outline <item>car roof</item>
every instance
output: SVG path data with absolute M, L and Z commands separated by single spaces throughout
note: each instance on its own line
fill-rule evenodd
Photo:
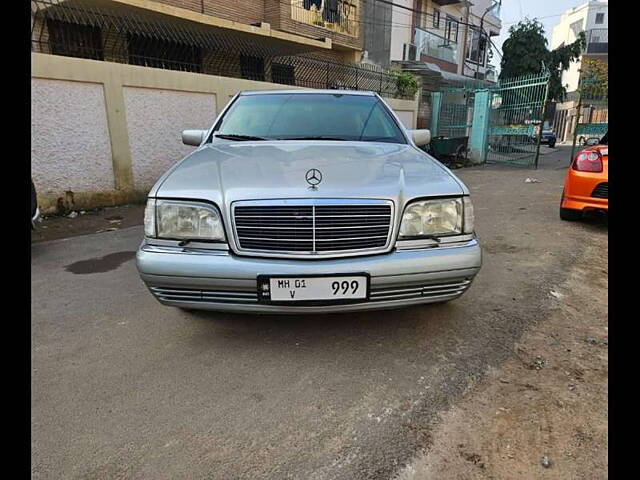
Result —
M 331 89 L 292 89 L 286 90 L 262 90 L 244 91 L 240 91 L 239 95 L 243 96 L 250 95 L 266 95 L 289 94 L 334 94 L 349 95 L 370 96 L 374 96 L 375 92 L 369 91 L 343 90 Z

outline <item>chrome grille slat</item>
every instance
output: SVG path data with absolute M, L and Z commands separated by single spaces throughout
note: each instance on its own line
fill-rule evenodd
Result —
M 239 290 L 230 290 L 191 288 L 150 287 L 151 292 L 160 300 L 168 301 L 176 303 L 206 303 L 213 304 L 217 303 L 236 304 L 258 304 L 257 291 Z M 459 296 L 471 285 L 471 279 L 461 279 L 455 282 L 420 284 L 408 284 L 391 287 L 371 287 L 369 302 L 376 302 L 411 299 L 446 297 Z
M 370 295 L 371 301 L 380 301 L 397 299 L 435 297 L 462 294 L 469 286 L 471 281 L 467 279 L 456 282 L 452 282 L 437 284 L 431 284 L 411 286 L 405 286 L 398 288 L 384 288 L 380 289 L 372 288 Z
M 257 292 L 222 290 L 181 289 L 158 287 L 149 287 L 153 294 L 161 300 L 196 303 L 208 302 L 229 303 L 257 303 Z
M 245 201 L 233 206 L 233 221 L 238 246 L 241 251 L 248 251 L 302 255 L 319 253 L 332 254 L 362 250 L 367 252 L 381 250 L 388 246 L 392 229 L 392 207 L 391 202 L 379 200 L 355 200 L 344 199 L 344 205 L 340 199 L 302 199 L 300 205 L 290 205 L 297 200 L 283 200 L 287 205 L 278 204 L 279 200 L 267 201 Z

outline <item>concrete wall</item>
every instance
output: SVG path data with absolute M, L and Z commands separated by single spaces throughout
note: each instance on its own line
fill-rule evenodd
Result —
M 411 43 L 413 38 L 413 28 L 412 30 L 413 15 L 411 11 L 398 6 L 413 8 L 413 0 L 398 0 L 392 3 L 395 4 L 392 9 L 390 53 L 391 61 L 401 61 L 403 58 L 403 45 L 406 43 Z
M 32 94 L 34 98 L 50 100 L 46 102 L 36 101 L 31 104 L 31 116 L 38 121 L 32 123 L 31 129 L 32 177 L 41 194 L 57 194 L 61 192 L 74 191 L 98 192 L 114 189 L 114 178 L 112 166 L 112 154 L 105 110 L 105 100 L 103 86 L 99 84 L 33 78 L 32 83 Z
M 181 144 L 180 134 L 183 129 L 210 127 L 216 115 L 238 91 L 295 88 L 271 83 L 160 69 L 36 53 L 32 53 L 32 174 L 42 212 L 51 213 L 64 209 L 85 209 L 143 200 L 151 186 L 167 168 L 194 149 Z M 417 121 L 417 100 L 386 99 L 408 128 L 415 128 Z
M 175 163 L 176 159 L 182 158 L 192 151 L 193 147 L 186 146 L 179 141 L 183 129 L 204 129 L 211 125 L 217 111 L 215 94 L 211 94 L 130 87 L 124 87 L 124 96 L 127 115 L 127 128 L 130 144 L 134 185 L 139 189 L 149 190 L 158 178 L 158 173 L 166 170 Z

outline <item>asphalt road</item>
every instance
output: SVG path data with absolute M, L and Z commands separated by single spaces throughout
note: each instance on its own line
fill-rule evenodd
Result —
M 606 225 L 599 222 L 564 223 L 557 216 L 569 146 L 543 156 L 543 168 L 537 171 L 510 168 L 482 167 L 455 171 L 471 189 L 476 209 L 476 226 L 483 249 L 483 268 L 467 294 L 453 303 L 371 313 L 292 316 L 252 316 L 209 313 L 189 314 L 157 304 L 138 278 L 133 257 L 142 235 L 141 226 L 32 245 L 32 478 L 246 479 L 387 479 L 429 443 L 430 434 L 441 413 L 490 367 L 500 364 L 508 355 L 515 340 L 546 314 L 552 288 L 562 281 L 594 236 L 607 236 Z M 535 177 L 541 183 L 523 183 L 527 177 Z

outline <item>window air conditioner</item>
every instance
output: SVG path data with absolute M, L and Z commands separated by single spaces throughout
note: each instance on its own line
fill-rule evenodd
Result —
M 415 44 L 407 43 L 406 42 L 403 46 L 403 60 L 408 61 L 413 61 L 418 60 L 417 55 L 417 48 Z

